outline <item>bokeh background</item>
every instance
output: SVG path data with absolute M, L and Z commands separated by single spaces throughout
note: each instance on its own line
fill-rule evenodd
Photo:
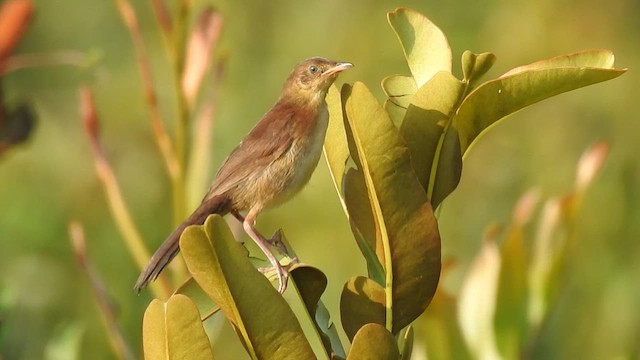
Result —
M 498 60 L 486 78 L 495 77 L 513 67 L 549 57 L 586 49 L 610 49 L 616 54 L 616 67 L 631 69 L 618 79 L 555 97 L 513 115 L 484 136 L 465 159 L 461 185 L 438 209 L 444 257 L 457 259 L 446 286 L 455 293 L 465 269 L 476 254 L 489 223 L 507 223 L 517 197 L 532 187 L 538 187 L 544 196 L 561 195 L 573 186 L 575 164 L 582 151 L 600 139 L 610 141 L 612 148 L 609 159 L 587 195 L 578 219 L 579 248 L 571 262 L 571 275 L 534 357 L 548 359 L 591 359 L 622 358 L 640 350 L 640 164 L 640 120 L 637 109 L 640 81 L 634 66 L 640 62 L 640 4 L 637 0 L 489 1 L 428 2 L 424 1 L 218 1 L 193 1 L 194 9 L 213 4 L 224 16 L 224 32 L 214 57 L 227 59 L 216 109 L 211 176 L 224 158 L 276 99 L 284 79 L 297 61 L 314 55 L 352 62 L 357 66 L 341 75 L 337 83 L 363 81 L 383 100 L 379 82 L 389 74 L 409 74 L 399 45 L 386 20 L 386 12 L 400 6 L 414 7 L 441 27 L 450 40 L 456 70 L 463 50 L 495 52 Z M 131 289 L 138 272 L 117 231 L 95 171 L 79 114 L 78 87 L 88 85 L 95 91 L 104 145 L 136 222 L 151 248 L 157 246 L 172 228 L 170 185 L 154 142 L 131 41 L 113 1 L 35 1 L 37 14 L 16 53 L 43 53 L 69 49 L 86 53 L 86 66 L 56 66 L 17 71 L 5 76 L 2 83 L 8 103 L 28 101 L 37 111 L 38 125 L 30 142 L 2 155 L 0 166 L 0 359 L 109 359 L 113 356 L 85 275 L 76 264 L 66 230 L 71 219 L 85 224 L 89 256 L 118 308 L 118 322 L 137 355 L 140 348 L 142 314 L 152 296 L 148 292 L 136 297 Z M 330 284 L 323 298 L 331 313 L 337 317 L 339 294 L 346 279 L 366 272 L 325 165 L 322 160 L 308 187 L 293 201 L 260 217 L 258 227 L 267 234 L 282 226 L 301 259 L 324 270 Z M 151 58 L 162 111 L 171 131 L 176 113 L 169 66 L 149 1 L 134 1 Z M 232 347 L 215 352 L 221 359 L 243 358 L 227 330 L 213 336 Z

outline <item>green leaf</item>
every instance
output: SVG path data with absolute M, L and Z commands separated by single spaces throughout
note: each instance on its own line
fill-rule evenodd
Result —
M 409 68 L 418 88 L 424 84 L 434 75 L 439 71 L 444 71 L 451 72 L 451 64 L 452 60 L 451 49 L 445 36 L 439 28 L 435 25 L 426 17 L 415 10 L 404 8 L 399 8 L 394 11 L 387 14 L 389 23 L 396 34 L 402 46 Z
M 203 226 L 192 226 L 187 228 L 180 238 L 180 247 L 190 273 L 203 290 L 219 305 L 241 339 L 250 356 L 254 359 L 281 358 L 296 358 L 305 359 L 314 357 L 311 347 L 304 335 L 297 319 L 284 299 L 273 287 L 266 278 L 252 266 L 247 256 L 247 251 L 239 242 L 235 241 L 228 226 L 219 215 L 210 215 Z
M 367 324 L 358 331 L 353 340 L 352 346 L 346 360 L 395 360 L 400 359 L 400 354 L 394 337 L 389 331 L 379 324 Z
M 383 107 L 387 112 L 392 121 L 396 127 L 400 127 L 404 118 L 405 114 L 413 96 L 417 92 L 417 87 L 414 79 L 410 76 L 394 75 L 384 78 L 381 84 L 383 90 L 388 98 L 385 102 Z
M 341 320 L 343 328 L 348 338 L 352 340 L 360 328 L 369 323 L 374 323 L 385 326 L 385 289 L 369 278 L 358 276 L 350 279 L 345 285 L 343 289 L 340 301 Z
M 301 297 L 308 315 L 313 320 L 318 336 L 320 337 L 326 352 L 328 358 L 334 353 L 341 356 L 346 355 L 341 343 L 335 326 L 328 316 L 328 312 L 326 308 L 320 300 L 322 294 L 325 290 L 327 285 L 327 277 L 319 270 L 309 266 L 300 265 L 293 268 L 290 273 L 293 281 Z
M 165 304 L 155 298 L 150 304 L 145 312 L 143 322 L 143 343 L 145 359 L 213 359 L 213 355 L 208 338 L 203 328 L 199 313 L 195 305 L 187 296 L 177 294 L 172 296 Z
M 350 226 L 356 241 L 366 261 L 369 277 L 384 287 L 385 279 L 385 273 L 380 259 L 384 259 L 384 251 L 382 241 L 382 236 L 373 214 L 363 173 L 361 169 L 349 168 L 344 177 L 344 196 L 349 215 Z
M 608 50 L 587 50 L 559 56 L 539 61 L 529 64 L 517 67 L 500 76 L 503 77 L 509 76 L 529 70 L 542 70 L 563 67 L 585 67 L 590 68 L 613 69 L 615 58 L 612 52 Z
M 465 84 L 446 71 L 440 71 L 415 93 L 404 118 L 400 131 L 410 152 L 412 164 L 416 174 L 434 208 L 456 187 L 460 179 L 462 163 L 457 136 L 455 129 L 450 126 L 451 120 L 465 92 Z
M 356 241 L 364 256 L 369 270 L 369 275 L 382 285 L 384 277 L 384 272 L 376 255 L 377 231 L 368 201 L 366 188 L 364 184 L 364 178 L 361 171 L 346 167 L 351 158 L 343 114 L 343 105 L 350 93 L 350 86 L 344 85 L 340 93 L 332 86 L 327 96 L 330 117 L 327 135 L 324 146 L 325 155 L 335 186 L 349 222 Z
M 496 60 L 496 56 L 492 53 L 487 53 L 475 54 L 467 50 L 463 53 L 461 62 L 463 71 L 464 81 L 471 84 L 478 80 L 483 75 L 492 67 Z
M 329 122 L 324 144 L 324 150 L 325 158 L 337 192 L 340 197 L 343 207 L 346 213 L 346 208 L 344 204 L 342 186 L 342 180 L 349 157 L 349 151 L 344 126 L 341 96 L 335 85 L 330 87 L 326 97 L 326 101 L 328 106 L 329 118 Z
M 512 70 L 499 78 L 483 83 L 466 97 L 454 118 L 454 125 L 459 132 L 461 151 L 463 156 L 471 145 L 484 130 L 506 116 L 525 107 L 555 95 L 589 85 L 615 78 L 623 74 L 627 70 L 612 69 L 612 55 L 607 57 L 606 52 L 599 51 L 594 53 L 585 52 L 542 61 Z M 601 69 L 593 66 L 607 65 Z M 566 66 L 575 63 L 581 66 Z
M 396 334 L 424 311 L 435 291 L 438 282 L 440 270 L 440 239 L 435 218 L 425 192 L 417 178 L 411 164 L 409 152 L 398 131 L 380 105 L 364 84 L 356 82 L 345 104 L 348 140 L 351 153 L 357 153 L 354 159 L 363 173 L 371 208 L 380 237 L 383 257 L 379 259 L 385 270 L 385 305 L 387 309 L 385 316 L 387 328 Z

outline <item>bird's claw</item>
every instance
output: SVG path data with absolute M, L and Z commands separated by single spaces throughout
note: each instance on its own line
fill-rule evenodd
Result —
M 289 275 L 289 270 L 291 266 L 299 262 L 297 257 L 291 260 L 287 265 L 283 265 L 278 262 L 270 267 L 262 267 L 257 269 L 264 274 L 275 271 L 278 278 L 278 290 L 280 294 L 284 293 L 287 287 Z

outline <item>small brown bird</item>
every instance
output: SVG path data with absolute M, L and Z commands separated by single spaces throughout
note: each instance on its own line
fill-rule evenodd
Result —
M 181 224 L 172 232 L 151 258 L 149 263 L 139 277 L 134 288 L 138 292 L 149 284 L 179 252 L 179 238 L 187 226 L 203 224 L 210 214 L 232 214 L 243 223 L 244 229 L 265 254 L 278 275 L 279 285 L 278 290 L 282 293 L 286 288 L 289 273 L 278 261 L 269 248 L 269 240 L 264 238 L 254 227 L 257 215 L 264 209 L 276 206 L 290 199 L 307 183 L 319 160 L 328 124 L 328 113 L 325 96 L 340 72 L 354 66 L 350 63 L 333 61 L 317 57 L 301 61 L 291 72 L 276 103 L 262 118 L 228 157 L 218 171 L 211 186 L 199 207 Z M 246 216 L 239 215 L 241 211 L 247 211 Z

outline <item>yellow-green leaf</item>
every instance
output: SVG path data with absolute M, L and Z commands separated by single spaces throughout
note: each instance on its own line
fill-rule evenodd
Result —
M 613 53 L 608 50 L 587 50 L 538 61 L 512 69 L 500 77 L 510 76 L 519 73 L 530 70 L 540 70 L 557 68 L 562 67 L 582 67 L 608 69 L 613 69 L 615 58 Z
M 341 320 L 344 331 L 350 340 L 352 340 L 360 328 L 369 323 L 374 323 L 385 326 L 385 289 L 372 280 L 366 277 L 358 276 L 350 279 L 344 286 L 340 301 Z
M 288 305 L 282 297 L 273 287 L 266 278 L 251 265 L 246 250 L 239 242 L 235 241 L 229 228 L 220 216 L 213 215 L 208 217 L 204 225 L 187 227 L 180 240 L 180 247 L 190 273 L 203 290 L 218 304 L 240 337 L 250 356 L 254 359 L 296 358 L 305 359 L 315 358 L 310 345 L 304 335 L 297 319 Z
M 563 57 L 555 58 L 514 69 L 497 79 L 483 83 L 466 97 L 454 118 L 454 125 L 459 132 L 461 151 L 463 155 L 480 134 L 486 129 L 507 115 L 535 103 L 555 95 L 589 85 L 615 78 L 623 74 L 626 70 L 615 69 L 611 68 L 613 58 L 602 52 L 589 53 L 585 52 Z M 566 66 L 575 63 L 581 66 Z M 605 67 L 596 68 L 604 63 Z
M 440 71 L 416 92 L 408 108 L 400 130 L 410 152 L 412 164 L 416 174 L 434 208 L 456 187 L 460 179 L 462 163 L 457 136 L 455 129 L 449 126 L 464 93 L 465 85 L 448 72 Z
M 342 180 L 349 157 L 349 151 L 344 126 L 342 104 L 340 93 L 335 86 L 331 86 L 327 94 L 326 98 L 329 114 L 329 123 L 324 144 L 324 155 L 338 194 L 344 207 L 344 201 L 342 195 Z
M 439 71 L 446 71 L 451 72 L 451 64 L 452 60 L 451 49 L 447 40 L 442 31 L 425 16 L 414 10 L 405 8 L 399 8 L 388 14 L 388 21 L 400 41 L 410 70 L 418 88 L 424 84 L 434 75 Z
M 395 126 L 400 127 L 404 118 L 405 114 L 413 96 L 417 90 L 416 82 L 411 76 L 394 75 L 386 77 L 382 82 L 381 85 L 388 99 L 384 103 L 384 107 Z
M 187 297 L 183 295 L 173 295 L 165 304 L 156 299 L 152 301 L 145 312 L 143 323 L 143 338 L 144 356 L 145 360 L 170 359 L 213 359 L 213 355 L 208 338 L 203 328 L 199 313 L 194 303 Z
M 496 60 L 496 56 L 492 53 L 488 53 L 475 54 L 467 50 L 463 53 L 461 61 L 464 79 L 467 83 L 473 83 L 488 71 L 492 67 Z
M 371 208 L 380 237 L 384 256 L 379 259 L 385 270 L 385 287 L 386 325 L 394 334 L 406 326 L 424 311 L 435 291 L 438 282 L 440 270 L 440 239 L 435 218 L 425 192 L 414 172 L 408 150 L 398 131 L 380 105 L 364 84 L 356 82 L 345 104 L 348 140 L 351 153 L 358 152 L 354 159 L 363 173 Z
M 371 323 L 364 326 L 358 331 L 353 340 L 352 346 L 346 360 L 396 360 L 400 359 L 400 354 L 394 336 L 382 325 Z

